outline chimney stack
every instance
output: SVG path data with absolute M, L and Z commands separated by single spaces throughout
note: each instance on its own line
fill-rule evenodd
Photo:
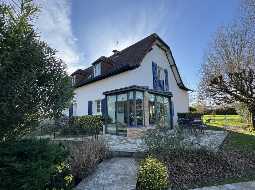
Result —
M 115 49 L 113 50 L 112 51 L 114 55 L 118 53 L 119 53 L 119 51 Z

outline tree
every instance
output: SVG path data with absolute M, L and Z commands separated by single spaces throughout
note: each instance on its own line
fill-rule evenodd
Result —
M 38 34 L 34 31 L 32 23 L 37 12 L 38 8 L 33 4 L 32 0 L 23 0 L 15 2 L 15 6 L 11 6 L 6 4 L 0 4 L 0 92 L 0 141 L 14 139 L 26 134 L 43 118 L 57 118 L 61 116 L 62 112 L 69 104 L 73 95 L 70 79 L 65 70 L 65 66 L 62 60 L 55 56 L 56 51 L 49 47 L 45 42 L 41 41 Z
M 218 31 L 210 49 L 209 50 L 206 56 L 206 62 L 202 67 L 202 75 L 199 87 L 200 95 L 204 98 L 212 98 L 218 104 L 228 104 L 238 102 L 245 104 L 250 112 L 254 115 L 255 113 L 255 21 L 254 17 L 255 9 L 255 0 L 246 0 L 244 3 L 244 10 L 246 11 L 243 15 L 240 20 L 232 25 L 223 27 Z

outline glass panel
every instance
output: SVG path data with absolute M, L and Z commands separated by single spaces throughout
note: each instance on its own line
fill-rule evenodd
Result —
M 127 102 L 127 94 L 121 94 L 117 95 L 117 102 L 116 113 L 117 119 L 116 123 L 117 131 L 118 134 L 126 134 L 128 117 Z
M 165 113 L 164 117 L 165 123 L 164 124 L 165 126 L 170 128 L 170 113 L 169 102 L 169 98 L 164 97 L 164 113 Z
M 148 98 L 149 104 L 149 124 L 152 125 L 156 123 L 156 109 L 155 105 L 156 107 L 155 103 L 156 105 L 155 99 L 155 95 L 151 94 L 150 93 Z
M 136 91 L 136 114 L 137 126 L 142 125 L 143 125 L 143 92 Z
M 161 128 L 164 124 L 164 100 L 162 96 L 156 96 L 157 105 L 156 108 L 156 115 L 157 125 L 161 126 Z
M 128 95 L 129 103 L 129 126 L 135 126 L 135 107 L 134 92 L 132 91 L 130 92 L 129 93 L 129 97 Z
M 112 96 L 107 96 L 107 106 L 108 114 L 107 127 L 107 131 L 105 132 L 109 133 L 116 134 L 115 118 L 115 112 L 116 96 L 114 95 Z

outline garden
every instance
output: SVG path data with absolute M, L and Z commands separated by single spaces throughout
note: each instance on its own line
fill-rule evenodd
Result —
M 106 143 L 96 136 L 101 132 L 103 124 L 102 118 L 97 116 L 91 117 L 72 118 L 65 123 L 62 119 L 63 117 L 63 111 L 71 105 L 73 98 L 73 90 L 71 79 L 67 73 L 65 64 L 56 54 L 56 50 L 51 48 L 47 43 L 41 40 L 40 36 L 34 28 L 35 20 L 40 9 L 32 0 L 26 0 L 22 1 L 0 1 L 0 84 L 1 88 L 0 93 L 0 112 L 1 110 L 0 122 L 0 189 L 9 190 L 66 190 L 71 189 L 85 177 L 91 173 L 98 163 L 99 163 L 108 156 L 108 149 Z M 81 142 L 52 141 L 46 138 L 45 139 L 38 137 L 38 128 L 40 133 L 49 130 L 56 135 L 75 135 L 80 134 L 92 136 L 92 137 Z
M 165 187 L 170 187 L 173 189 L 187 189 L 207 186 L 255 180 L 255 133 L 240 127 L 236 127 L 239 132 L 227 130 L 228 135 L 218 151 L 217 152 L 202 148 L 197 149 L 193 149 L 180 143 L 182 138 L 183 131 L 181 129 L 176 136 L 172 137 L 168 135 L 162 138 L 160 131 L 156 130 L 144 136 L 144 139 L 149 148 L 149 156 L 145 159 L 141 161 L 138 173 L 138 189 L 168 189 Z M 208 130 L 216 130 L 224 131 L 225 129 L 221 127 L 209 126 Z
M 55 141 L 51 139 L 38 138 L 29 136 L 19 140 L 0 143 L 0 150 L 1 154 L 0 159 L 0 189 L 22 189 L 26 190 L 33 189 L 46 189 L 65 190 L 72 189 L 83 179 L 92 173 L 97 165 L 105 159 L 109 157 L 109 151 L 107 145 L 102 138 L 96 138 L 103 125 L 101 117 L 95 116 L 87 116 L 89 117 L 75 118 L 76 121 L 71 125 L 65 126 L 62 130 L 66 132 L 68 130 L 75 129 L 83 131 L 83 135 L 90 136 L 91 138 L 84 139 L 81 141 Z M 93 122 L 93 125 L 89 125 L 88 121 Z

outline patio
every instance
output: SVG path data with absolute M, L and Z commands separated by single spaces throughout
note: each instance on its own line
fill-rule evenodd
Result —
M 99 135 L 98 137 L 99 139 L 103 139 L 108 146 L 110 151 L 113 153 L 113 156 L 134 156 L 134 154 L 142 154 L 142 155 L 147 152 L 147 147 L 141 138 L 130 138 L 123 136 L 121 136 L 105 134 L 106 135 Z M 183 134 L 184 135 L 184 139 L 182 140 L 183 144 L 189 147 L 190 148 L 199 149 L 201 148 L 216 152 L 218 151 L 221 145 L 224 141 L 228 133 L 229 132 L 223 131 L 205 130 L 203 131 L 205 132 L 196 134 L 185 131 Z M 70 137 L 56 138 L 54 139 L 51 137 L 52 140 L 57 141 L 84 141 L 82 140 L 89 138 L 93 138 L 91 137 Z M 175 134 L 175 130 L 170 130 L 165 133 L 166 134 L 162 133 L 162 137 L 165 135 L 173 135 Z M 43 137 L 38 137 L 41 138 L 45 138 Z

